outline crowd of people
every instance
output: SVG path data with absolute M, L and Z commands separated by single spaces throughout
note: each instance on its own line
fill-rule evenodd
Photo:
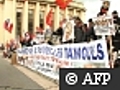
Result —
M 39 45 L 43 43 L 46 43 L 50 45 L 55 45 L 71 43 L 78 43 L 89 42 L 93 40 L 97 40 L 103 37 L 99 36 L 96 36 L 94 28 L 95 24 L 92 18 L 91 17 L 88 21 L 88 23 L 84 23 L 80 18 L 76 16 L 77 17 L 73 17 L 68 20 L 69 19 L 65 19 L 61 22 L 63 23 L 58 27 L 58 29 L 54 31 L 50 29 L 51 28 L 45 30 L 41 29 L 40 29 L 33 34 L 33 33 L 26 32 L 24 35 L 25 36 L 20 36 L 18 41 L 16 42 L 13 40 L 6 44 L 6 48 L 7 52 L 8 53 L 4 52 L 4 57 L 8 57 L 7 56 L 11 57 L 11 53 L 10 55 L 8 51 L 13 51 L 13 52 L 19 47 L 17 46 L 26 47 L 35 45 Z M 113 37 L 106 36 L 106 40 L 109 56 L 113 55 L 112 59 L 115 57 L 112 61 L 110 56 L 109 60 L 110 58 L 110 63 L 111 67 L 119 67 L 120 65 L 120 60 L 118 57 L 117 59 L 118 52 L 120 49 L 120 45 L 119 47 L 120 41 L 120 18 L 117 11 L 113 11 L 111 15 L 112 15 L 113 21 L 115 28 L 116 34 L 114 35 L 111 36 Z M 97 15 L 98 18 L 100 16 L 106 14 L 106 11 L 107 13 L 109 6 L 109 2 L 105 3 L 104 4 L 100 10 L 100 11 Z M 111 52 L 110 42 L 110 38 L 112 41 L 112 46 L 113 48 Z M 113 63 L 114 60 L 114 64 Z
M 90 41 L 90 39 L 94 40 L 98 39 L 97 38 L 94 31 L 94 24 L 91 18 L 89 21 L 89 25 L 83 23 L 81 19 L 79 17 L 75 17 L 73 18 L 75 22 L 74 31 L 74 37 L 76 38 L 69 38 L 65 40 L 63 40 L 64 33 L 65 31 L 63 27 L 61 26 L 56 30 L 54 31 L 50 30 L 46 30 L 46 32 L 42 31 L 44 32 L 39 32 L 39 31 L 35 33 L 35 36 L 34 36 L 27 32 L 27 34 L 26 32 L 24 38 L 21 38 L 20 41 L 21 46 L 28 46 L 37 45 L 43 43 L 47 43 L 51 45 L 61 44 L 70 43 L 80 43 L 88 41 Z M 66 28 L 70 30 L 67 30 L 69 31 L 65 33 L 69 35 L 68 36 L 72 35 L 69 33 L 72 33 L 69 28 L 70 26 L 71 28 L 70 24 L 68 22 L 68 27 L 66 24 L 65 30 Z

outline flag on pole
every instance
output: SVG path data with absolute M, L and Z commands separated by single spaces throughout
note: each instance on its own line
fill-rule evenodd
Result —
M 51 27 L 52 27 L 53 23 L 53 17 L 54 17 L 52 9 L 48 12 L 48 13 L 46 17 L 46 24 Z
M 8 29 L 9 33 L 12 33 L 13 28 L 13 24 L 11 24 L 13 23 L 9 24 Z
M 13 23 L 10 22 L 10 19 L 6 19 L 8 20 L 5 20 L 4 25 L 4 29 L 8 31 L 10 33 L 12 33 L 13 27 Z
M 5 20 L 4 25 L 4 29 L 8 30 L 6 29 L 8 29 L 8 25 L 10 21 L 10 19 L 6 19 L 8 20 Z
M 56 0 L 56 4 L 62 9 L 65 10 L 69 3 L 73 1 L 71 0 Z

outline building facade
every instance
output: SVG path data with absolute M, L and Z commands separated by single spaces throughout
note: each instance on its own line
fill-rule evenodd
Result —
M 70 3 L 68 7 L 64 10 L 62 10 L 55 4 L 55 0 L 0 0 L 0 34 L 0 43 L 4 43 L 8 40 L 17 38 L 18 36 L 23 34 L 24 33 L 29 31 L 31 32 L 35 32 L 36 28 L 37 27 L 41 27 L 45 29 L 46 29 L 47 26 L 45 20 L 46 22 L 46 16 L 51 8 L 53 9 L 54 15 L 53 26 L 53 30 L 56 30 L 59 26 L 59 21 L 66 17 L 77 16 L 78 16 L 84 21 L 85 14 L 85 10 L 84 5 L 80 2 L 76 2 L 74 1 Z M 3 26 L 6 19 L 9 19 L 12 24 L 13 22 L 13 28 L 12 33 L 10 33 L 6 30 L 4 28 L 4 26 Z

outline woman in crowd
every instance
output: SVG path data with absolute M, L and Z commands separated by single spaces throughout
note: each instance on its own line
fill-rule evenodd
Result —
M 32 46 L 31 43 L 31 42 L 33 38 L 32 34 L 28 32 L 27 31 L 24 35 L 24 37 L 21 36 L 20 39 L 20 43 L 22 47 L 25 46 Z

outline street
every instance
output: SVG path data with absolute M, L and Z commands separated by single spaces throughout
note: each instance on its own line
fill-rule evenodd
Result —
M 43 88 L 29 78 L 24 74 L 17 69 L 8 62 L 1 57 L 0 58 L 0 90 L 45 90 Z

